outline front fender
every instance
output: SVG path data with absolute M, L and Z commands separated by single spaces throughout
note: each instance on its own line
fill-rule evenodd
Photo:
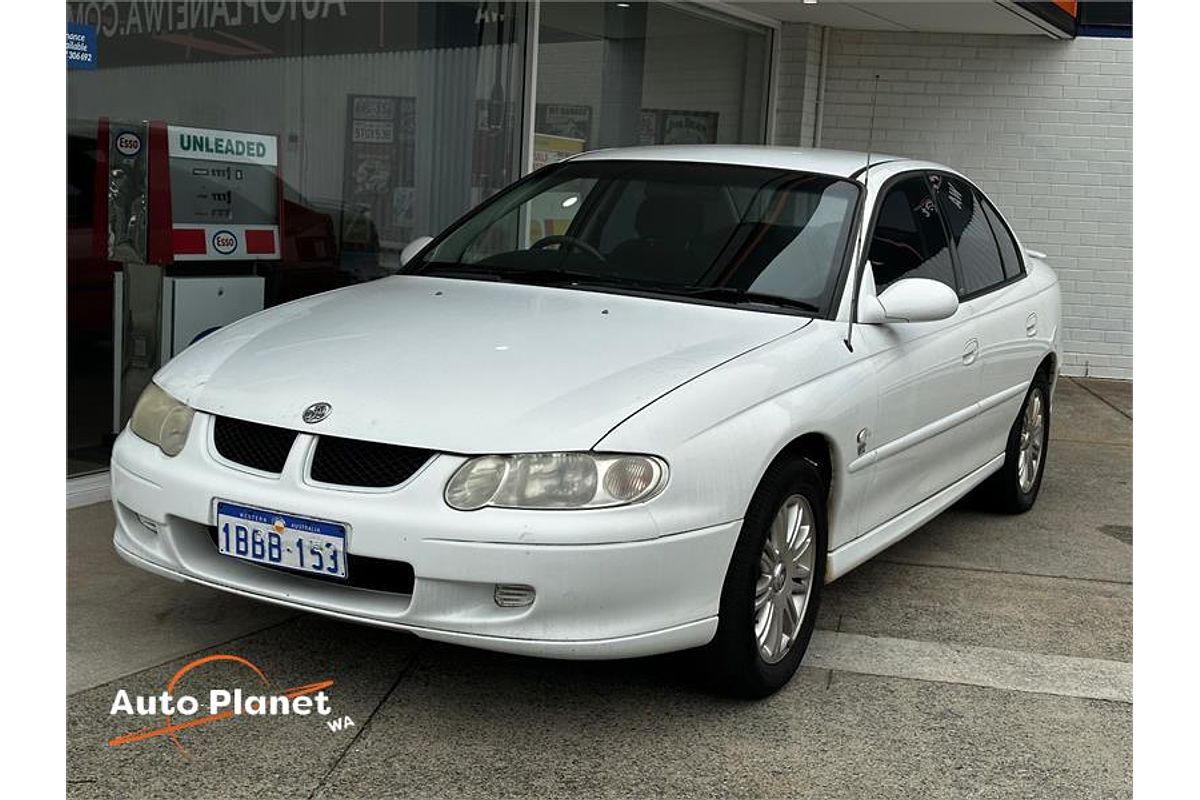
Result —
M 666 491 L 648 505 L 663 530 L 689 530 L 742 518 L 752 496 L 768 466 L 780 452 L 801 435 L 817 432 L 831 444 L 832 474 L 829 511 L 831 548 L 853 538 L 858 527 L 852 511 L 865 485 L 867 471 L 849 474 L 845 465 L 854 457 L 858 430 L 870 426 L 877 410 L 870 366 L 844 346 L 845 324 L 818 320 L 805 329 L 738 358 L 674 390 L 627 419 L 597 443 L 596 450 L 655 453 L 665 458 L 670 466 L 670 480 Z

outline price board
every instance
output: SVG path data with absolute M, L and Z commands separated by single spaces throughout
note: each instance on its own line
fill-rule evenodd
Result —
M 174 260 L 278 260 L 281 256 L 277 137 L 271 135 L 167 125 L 170 185 L 171 241 Z

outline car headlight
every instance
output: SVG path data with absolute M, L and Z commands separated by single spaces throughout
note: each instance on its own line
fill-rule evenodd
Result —
M 155 384 L 151 382 L 141 394 L 132 415 L 130 425 L 132 431 L 141 438 L 158 446 L 167 456 L 175 456 L 181 451 L 187 438 L 194 412 L 191 408 L 172 397 Z
M 664 486 L 667 474 L 666 463 L 653 456 L 568 452 L 483 456 L 470 459 L 453 474 L 445 489 L 445 501 L 453 508 L 464 511 L 476 510 L 488 506 L 528 509 L 573 509 L 610 507 L 632 503 L 650 498 Z

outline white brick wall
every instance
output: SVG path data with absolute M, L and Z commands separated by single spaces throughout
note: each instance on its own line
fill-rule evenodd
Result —
M 1132 40 L 1085 38 L 1064 42 L 1042 37 L 876 32 L 830 29 L 822 147 L 866 149 L 873 75 L 880 74 L 874 145 L 875 151 L 941 161 L 970 175 L 998 205 L 1028 247 L 1047 252 L 1064 289 L 1065 352 L 1062 369 L 1069 374 L 1132 378 Z M 815 117 L 808 84 L 816 68 L 811 65 L 816 38 L 808 26 L 784 25 L 776 138 L 779 143 L 808 144 L 804 116 Z

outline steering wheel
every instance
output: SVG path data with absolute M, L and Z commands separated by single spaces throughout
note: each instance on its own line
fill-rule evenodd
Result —
M 606 263 L 606 257 L 598 250 L 583 240 L 567 235 L 551 235 L 542 238 L 530 245 L 529 250 L 540 250 L 555 244 L 564 246 L 564 251 L 574 247 L 584 251 L 598 261 Z

